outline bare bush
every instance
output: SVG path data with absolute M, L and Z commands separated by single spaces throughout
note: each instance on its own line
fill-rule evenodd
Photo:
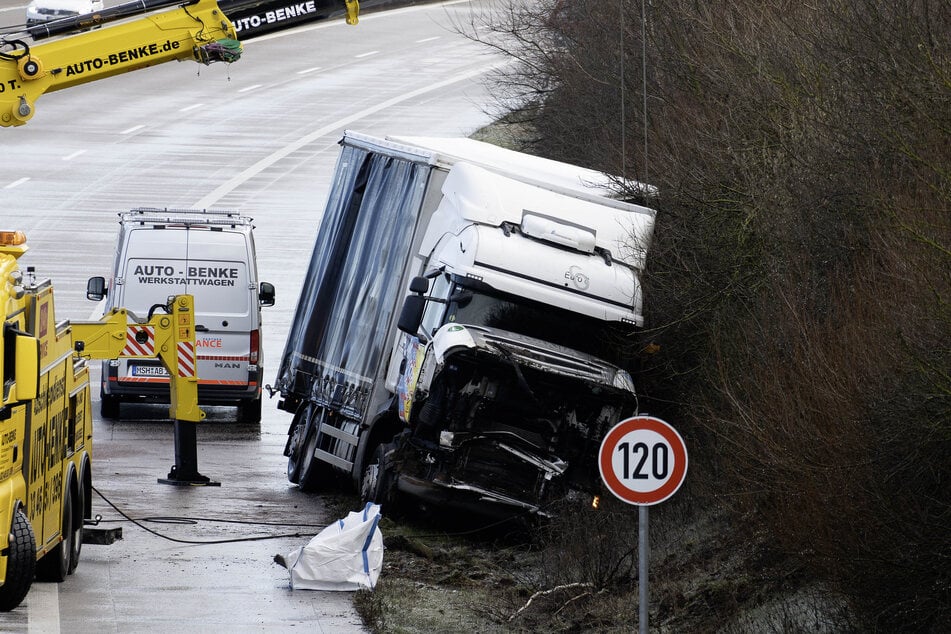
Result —
M 527 4 L 513 2 L 493 25 L 517 63 L 501 77 L 500 96 L 519 109 L 508 119 L 518 124 L 522 143 L 536 152 L 652 183 L 659 188 L 658 217 L 645 293 L 649 329 L 643 334 L 662 349 L 648 361 L 639 381 L 650 411 L 675 421 L 717 487 L 741 492 L 728 507 L 770 531 L 777 548 L 804 561 L 816 576 L 842 588 L 869 629 L 940 631 L 951 621 L 951 550 L 948 539 L 951 416 L 951 10 L 940 0 L 832 0 L 823 3 L 743 2 L 543 0 Z

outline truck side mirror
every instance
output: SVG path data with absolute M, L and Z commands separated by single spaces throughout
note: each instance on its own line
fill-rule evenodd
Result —
M 400 330 L 412 335 L 417 335 L 421 323 L 426 301 L 424 295 L 429 289 L 429 279 L 421 276 L 416 276 L 411 279 L 409 286 L 409 290 L 413 295 L 408 296 L 405 301 L 401 311 L 397 326 Z
M 106 296 L 107 290 L 104 277 L 100 276 L 96 276 L 88 279 L 87 284 L 86 295 L 87 299 L 94 301 L 100 301 Z
M 397 325 L 400 330 L 411 335 L 417 335 L 421 323 L 426 301 L 422 295 L 415 294 L 407 297 L 403 305 Z
M 261 282 L 259 290 L 259 302 L 261 306 L 273 306 L 275 303 L 275 299 L 276 295 L 275 288 L 270 282 Z
M 411 279 L 409 287 L 410 292 L 418 294 L 425 294 L 429 289 L 429 281 L 426 277 L 416 276 Z

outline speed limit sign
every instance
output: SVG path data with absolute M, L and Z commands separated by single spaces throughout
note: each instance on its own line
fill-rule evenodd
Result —
M 599 453 L 599 468 L 604 483 L 613 494 L 623 501 L 635 505 L 648 506 L 662 502 L 672 496 L 681 486 L 685 477 L 688 459 L 684 441 L 675 429 L 660 419 L 648 416 L 636 416 L 622 421 L 610 430 L 603 440 Z

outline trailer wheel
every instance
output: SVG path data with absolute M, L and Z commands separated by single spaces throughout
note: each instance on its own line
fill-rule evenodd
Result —
M 287 472 L 287 476 L 289 481 L 295 484 L 299 483 L 302 464 L 302 451 L 307 429 L 307 422 L 310 417 L 311 406 L 309 404 L 299 407 L 292 422 L 286 447 L 284 453 L 288 457 Z
M 307 492 L 315 491 L 318 487 L 322 476 L 326 472 L 321 468 L 322 464 L 314 455 L 317 447 L 318 433 L 317 424 L 313 424 L 308 426 L 305 439 L 302 444 L 301 457 L 301 464 L 298 485 L 301 490 Z
M 0 588 L 0 611 L 10 611 L 17 607 L 22 601 L 30 589 L 34 576 L 36 565 L 36 551 L 33 531 L 28 519 L 22 510 L 18 509 L 15 514 L 11 528 L 11 539 L 9 544 L 6 577 L 4 584 Z
M 101 394 L 101 417 L 107 419 L 120 419 L 120 402 L 117 397 L 106 394 Z
M 61 582 L 65 580 L 70 570 L 71 559 L 74 547 L 75 534 L 73 528 L 72 494 L 68 487 L 63 501 L 62 516 L 62 540 L 38 562 L 36 574 L 39 579 L 45 581 Z

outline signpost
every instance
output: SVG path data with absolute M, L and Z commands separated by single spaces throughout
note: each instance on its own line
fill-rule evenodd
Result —
M 685 444 L 678 432 L 667 423 L 659 419 L 645 415 L 632 417 L 620 422 L 609 431 L 602 442 L 599 453 L 599 470 L 606 487 L 623 502 L 639 506 L 638 582 L 639 586 L 639 633 L 646 634 L 648 622 L 648 507 L 667 500 L 680 488 L 686 475 L 688 460 Z

